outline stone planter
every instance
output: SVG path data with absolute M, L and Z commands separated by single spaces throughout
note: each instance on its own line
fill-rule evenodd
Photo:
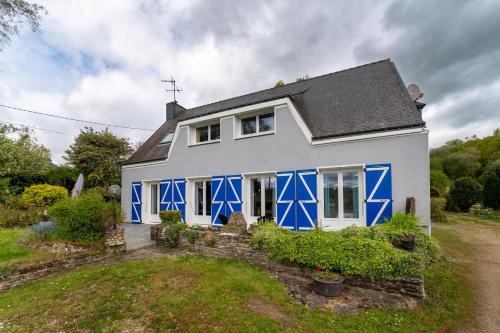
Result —
M 335 297 L 339 295 L 343 288 L 344 277 L 340 277 L 340 279 L 336 280 L 330 280 L 319 277 L 313 274 L 313 281 L 312 288 L 317 294 L 328 297 Z

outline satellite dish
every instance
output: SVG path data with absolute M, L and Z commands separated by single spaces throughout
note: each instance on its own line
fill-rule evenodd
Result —
M 410 84 L 407 89 L 411 98 L 414 102 L 423 97 L 424 94 L 423 94 L 417 84 Z

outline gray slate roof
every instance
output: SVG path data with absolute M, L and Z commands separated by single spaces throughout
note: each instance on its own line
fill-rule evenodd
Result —
M 126 163 L 127 164 L 163 159 L 167 157 L 168 145 L 157 145 L 167 133 L 175 130 L 176 122 L 219 112 L 230 109 L 286 97 L 290 97 L 298 111 L 309 128 L 313 136 L 313 140 L 357 134 L 425 126 L 420 112 L 412 101 L 404 84 L 395 66 L 390 59 L 384 60 L 328 74 L 289 84 L 282 87 L 268 89 L 245 95 L 197 107 L 183 111 L 177 119 L 163 124 L 130 158 Z

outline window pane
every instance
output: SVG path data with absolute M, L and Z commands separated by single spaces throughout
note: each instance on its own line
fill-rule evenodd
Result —
M 258 216 L 258 217 L 262 216 L 261 205 L 261 179 L 259 178 L 253 178 L 255 179 L 251 179 L 251 198 L 252 216 Z
M 215 124 L 210 126 L 210 140 L 216 140 L 220 139 L 220 124 Z
M 195 214 L 198 215 L 203 215 L 203 182 L 195 182 Z
M 205 182 L 206 186 L 205 191 L 206 205 L 205 209 L 206 213 L 207 216 L 211 216 L 211 181 L 207 181 Z
M 209 140 L 208 127 L 209 126 L 203 126 L 205 127 L 200 127 L 196 129 L 197 138 L 197 142 L 205 142 Z
M 175 133 L 172 132 L 168 133 L 160 143 L 162 144 L 171 143 L 173 138 L 174 134 Z
M 359 214 L 358 189 L 358 172 L 343 172 L 343 200 L 344 214 L 344 218 L 359 218 Z
M 272 131 L 274 128 L 274 113 L 269 113 L 271 114 L 260 115 L 259 118 L 259 132 Z
M 276 209 L 275 205 L 276 185 L 276 181 L 275 177 L 268 177 L 263 179 L 265 179 L 265 215 L 275 217 L 276 215 L 275 213 Z
M 155 215 L 158 214 L 158 185 L 156 184 L 152 184 L 151 187 L 151 214 Z
M 324 214 L 325 218 L 338 218 L 338 173 L 325 173 L 324 176 Z
M 241 120 L 241 131 L 242 135 L 252 134 L 256 133 L 256 117 L 249 117 L 251 118 L 246 118 Z

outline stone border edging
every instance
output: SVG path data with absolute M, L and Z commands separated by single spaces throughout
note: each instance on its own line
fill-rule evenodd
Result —
M 285 279 L 297 280 L 310 279 L 314 271 L 309 268 L 301 268 L 296 265 L 280 263 L 269 259 L 266 254 L 250 246 L 247 235 L 241 235 L 228 233 L 208 231 L 199 231 L 199 239 L 193 244 L 189 243 L 185 236 L 180 236 L 179 248 L 210 256 L 239 259 L 244 259 L 260 266 L 272 273 L 279 273 L 285 276 Z M 390 280 L 382 280 L 357 276 L 352 276 L 345 279 L 345 284 L 350 286 L 381 291 L 391 294 L 397 294 L 414 298 L 421 302 L 425 299 L 424 278 L 401 278 Z M 214 246 L 206 246 L 203 241 L 207 234 L 212 234 L 215 238 L 215 242 Z M 165 246 L 161 240 L 157 239 L 157 245 Z M 158 236 L 158 230 L 154 233 Z

